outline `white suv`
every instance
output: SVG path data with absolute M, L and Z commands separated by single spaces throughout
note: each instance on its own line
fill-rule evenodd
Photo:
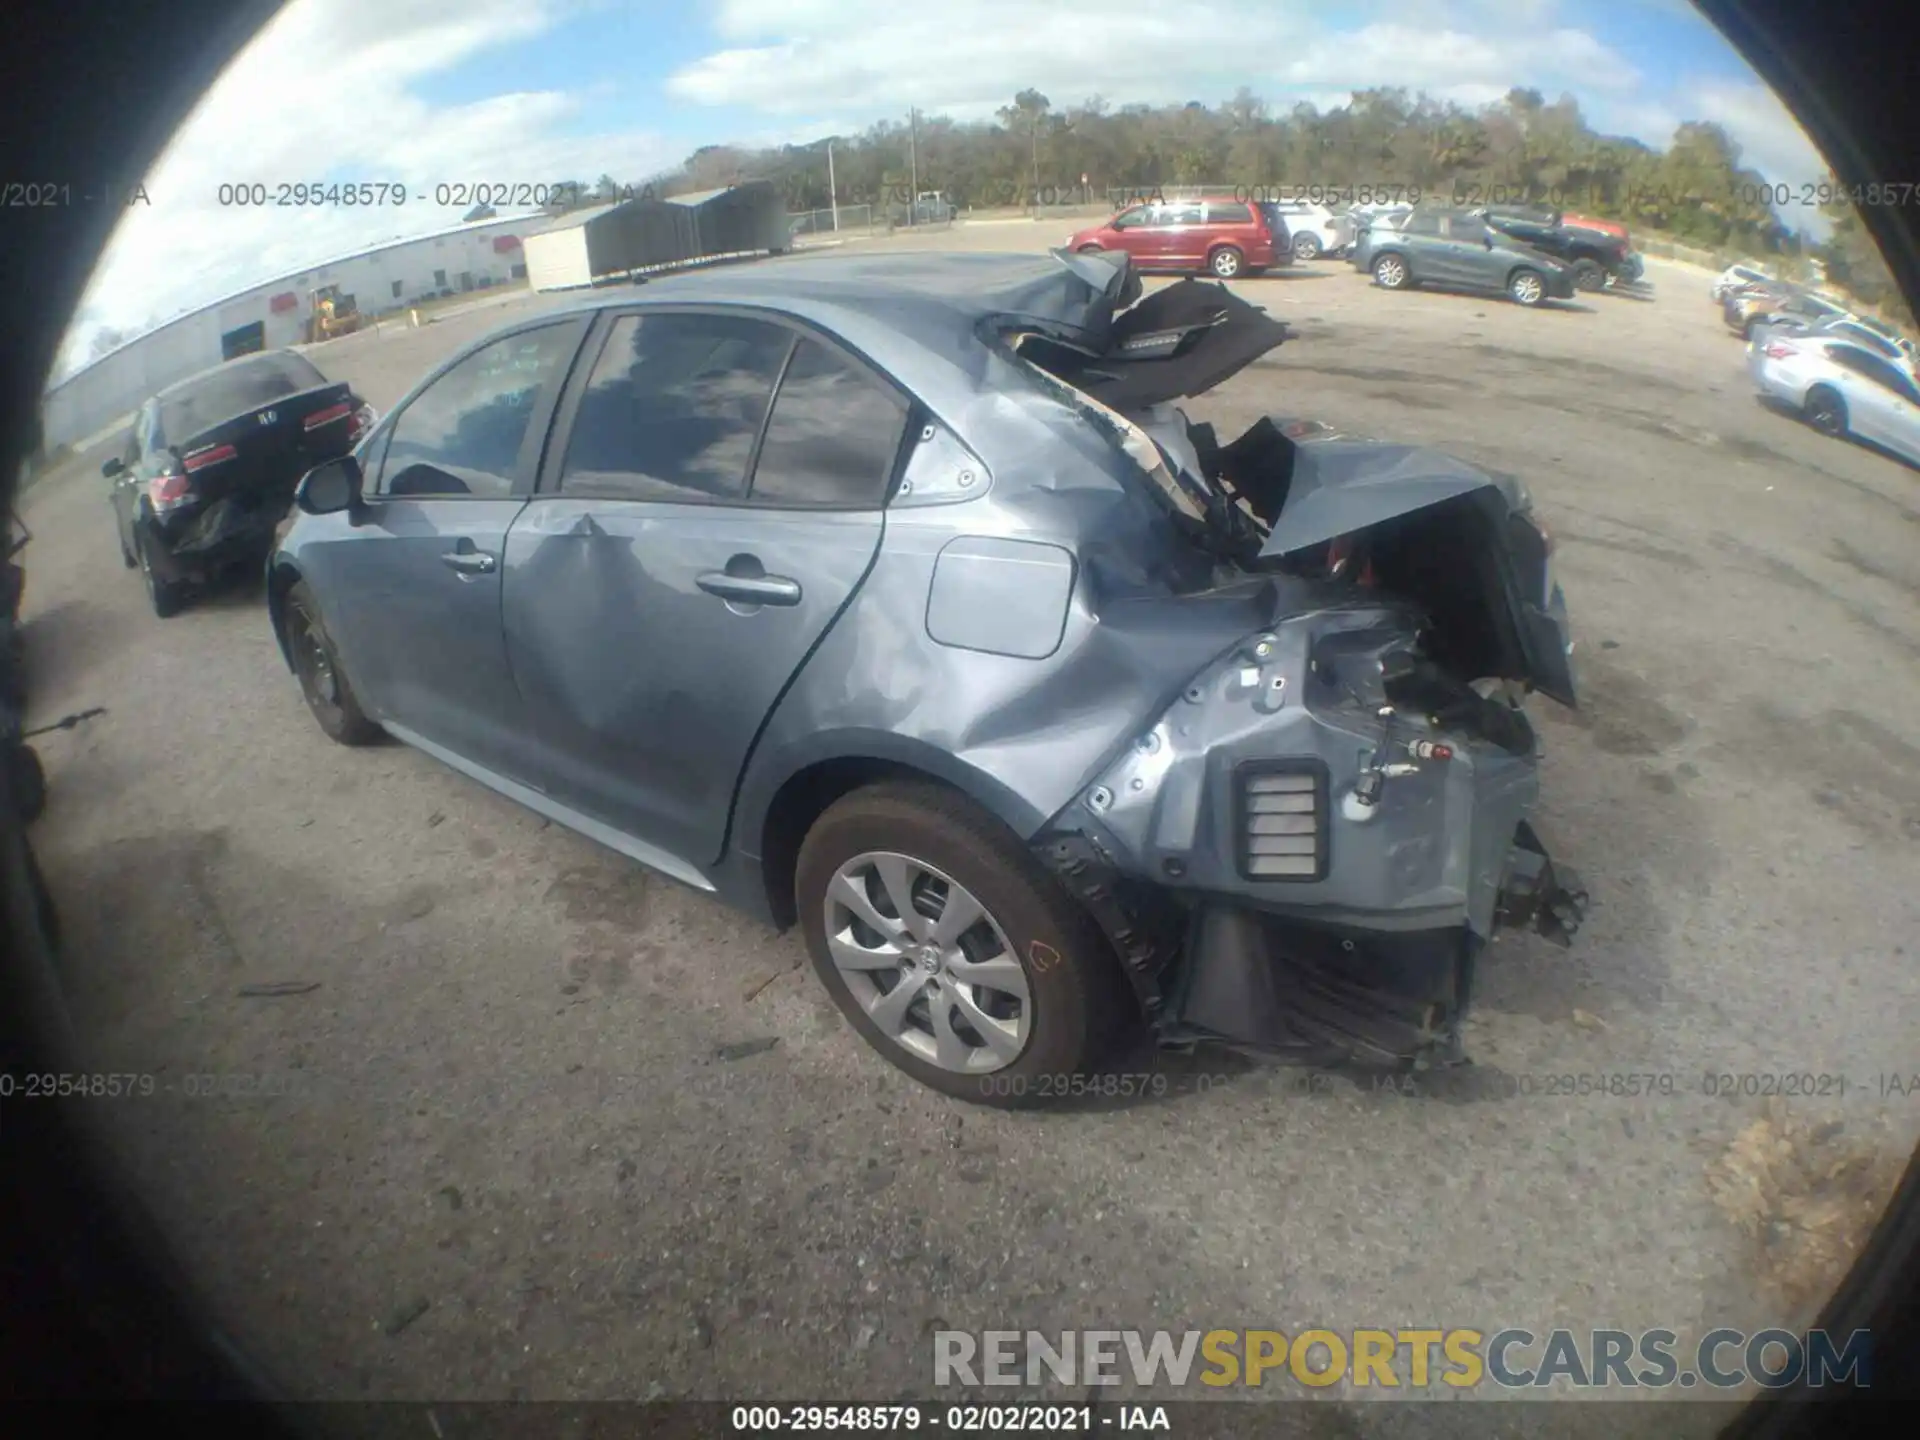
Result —
M 1324 205 L 1298 200 L 1273 201 L 1273 210 L 1284 219 L 1292 240 L 1292 254 L 1296 260 L 1311 261 L 1322 255 L 1340 255 L 1352 245 L 1356 227 L 1350 216 L 1334 212 Z

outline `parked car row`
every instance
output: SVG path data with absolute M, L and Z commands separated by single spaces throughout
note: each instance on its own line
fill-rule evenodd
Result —
M 1760 399 L 1797 415 L 1819 431 L 1835 438 L 1862 440 L 1920 466 L 1920 346 L 1883 321 L 1852 311 L 1842 299 L 1766 275 L 1753 267 L 1735 265 L 1717 277 L 1710 288 L 1727 327 L 1747 340 L 1747 367 Z
M 1403 289 L 1420 285 L 1491 290 L 1525 305 L 1640 281 L 1643 264 L 1622 227 L 1546 211 L 1499 207 L 1470 208 L 1425 205 L 1335 214 L 1325 207 L 1297 202 L 1257 202 L 1221 196 L 1133 206 L 1068 238 L 1067 249 L 1083 254 L 1121 250 L 1139 270 L 1208 273 L 1223 280 L 1328 256 L 1344 256 L 1387 289 Z
M 1046 255 L 848 255 L 688 274 L 517 321 L 448 358 L 351 446 L 298 480 L 295 521 L 265 564 L 268 620 L 314 721 L 342 745 L 391 737 L 659 872 L 803 936 L 820 982 L 856 1031 L 892 1064 L 950 1096 L 1006 1104 L 1042 1094 L 1038 1078 L 1087 1070 L 1125 1034 L 1397 1065 L 1456 1061 L 1479 954 L 1501 928 L 1570 940 L 1587 898 L 1528 823 L 1540 783 L 1527 692 L 1575 703 L 1570 641 L 1547 536 L 1517 478 L 1276 415 L 1225 441 L 1178 409 L 1293 337 L 1286 326 L 1225 287 L 1190 278 L 1146 295 L 1125 253 Z M 225 398 L 175 428 L 195 456 L 248 430 L 311 437 L 315 386 L 299 384 L 228 421 Z M 286 444 L 249 468 L 270 493 L 316 455 Z M 1251 267 L 1268 256 L 1251 232 L 1234 240 Z M 149 479 L 136 525 L 157 535 Z

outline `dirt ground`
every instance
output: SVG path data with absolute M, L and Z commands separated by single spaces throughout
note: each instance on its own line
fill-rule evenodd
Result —
M 1493 948 L 1468 1038 L 1482 1081 L 1396 1094 L 1205 1055 L 1171 1064 L 1164 1099 L 1007 1116 L 920 1091 L 863 1047 L 803 970 L 801 948 L 527 813 L 408 749 L 341 750 L 310 722 L 254 594 L 221 596 L 162 623 L 120 563 L 95 452 L 30 492 L 27 613 L 37 723 L 96 704 L 109 713 L 42 742 L 53 800 L 33 835 L 67 926 L 70 1005 L 95 1069 L 156 1076 L 156 1094 L 95 1105 L 220 1314 L 297 1395 L 332 1398 L 926 1397 L 935 1329 L 1665 1326 L 1683 1332 L 1806 1320 L 1809 1267 L 1828 1284 L 1920 1128 L 1920 1098 L 1883 1095 L 1878 1077 L 1915 1070 L 1915 857 L 1920 835 L 1920 485 L 1908 467 L 1761 409 L 1698 272 L 1653 262 L 1654 299 L 1598 296 L 1532 313 L 1491 298 L 1379 291 L 1344 263 L 1307 265 L 1238 285 L 1296 327 L 1299 337 L 1191 409 L 1226 428 L 1273 409 L 1446 449 L 1525 476 L 1553 532 L 1578 638 L 1582 711 L 1537 707 L 1547 748 L 1543 832 L 1592 885 L 1593 916 L 1570 953 L 1521 937 Z M 314 358 L 385 409 L 437 358 L 548 296 L 323 345 Z M 1762 1132 L 1763 1100 L 1703 1094 L 1706 1074 L 1846 1076 L 1846 1094 L 1794 1102 L 1792 1124 Z M 1030 249 L 1066 238 L 1029 222 L 865 243 Z M 1659 1075 L 1670 1096 L 1547 1096 L 1545 1076 Z M 1742 1182 L 1799 1144 L 1845 1144 L 1849 1163 Z M 307 983 L 301 994 L 244 997 L 245 985 Z

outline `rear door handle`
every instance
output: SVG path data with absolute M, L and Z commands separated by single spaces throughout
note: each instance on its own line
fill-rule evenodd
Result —
M 799 604 L 803 591 L 797 581 L 787 577 L 734 575 L 721 570 L 701 573 L 695 580 L 698 587 L 708 593 L 732 602 L 759 605 L 793 606 Z
M 484 574 L 493 572 L 497 565 L 496 558 L 490 553 L 457 550 L 443 553 L 441 560 L 450 568 L 462 574 Z

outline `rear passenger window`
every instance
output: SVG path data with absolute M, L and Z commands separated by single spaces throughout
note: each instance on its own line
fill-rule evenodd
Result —
M 615 322 L 581 399 L 569 438 L 559 484 L 560 493 L 623 499 L 675 501 L 737 501 L 745 496 L 749 462 L 793 335 L 782 327 L 739 316 L 700 314 L 625 315 Z
M 1250 224 L 1253 218 L 1250 206 L 1244 203 L 1232 202 L 1209 202 L 1207 206 L 1208 223 L 1223 224 Z
M 907 419 L 907 407 L 900 397 L 852 361 L 813 339 L 801 338 L 780 386 L 753 478 L 751 499 L 768 505 L 840 508 L 877 508 L 883 504 Z

